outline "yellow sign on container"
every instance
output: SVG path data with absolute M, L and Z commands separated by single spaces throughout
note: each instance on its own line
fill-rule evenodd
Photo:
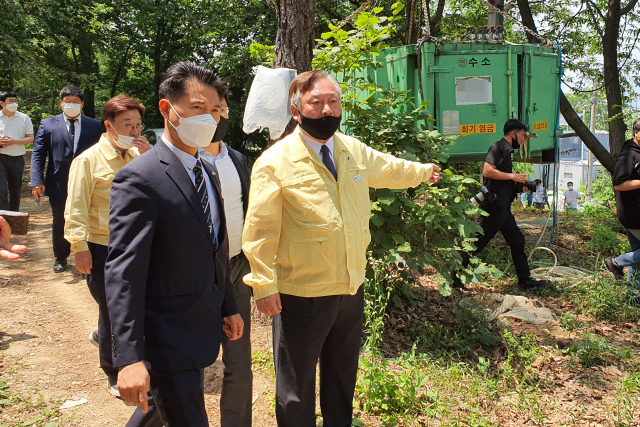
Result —
M 478 124 L 460 125 L 460 135 L 473 134 L 496 133 L 496 123 L 491 123 L 489 124 Z
M 533 126 L 533 130 L 536 131 L 547 130 L 548 128 L 548 121 L 542 121 L 538 122 L 534 122 Z

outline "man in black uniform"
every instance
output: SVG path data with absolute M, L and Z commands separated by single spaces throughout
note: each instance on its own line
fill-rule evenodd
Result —
M 623 267 L 627 267 L 627 279 L 629 283 L 629 288 L 636 297 L 640 294 L 640 176 L 640 118 L 633 123 L 633 139 L 626 141 L 621 150 L 616 162 L 613 177 L 613 182 L 616 198 L 617 213 L 619 220 L 626 230 L 631 249 L 631 252 L 623 254 L 617 257 L 609 257 L 604 261 L 607 267 L 619 281 L 624 278 Z
M 504 126 L 504 137 L 490 147 L 483 168 L 483 183 L 486 188 L 495 195 L 495 200 L 490 202 L 487 198 L 480 204 L 480 208 L 487 212 L 489 216 L 481 216 L 480 225 L 483 229 L 483 235 L 477 235 L 476 250 L 471 254 L 463 253 L 463 266 L 467 267 L 471 256 L 475 256 L 484 249 L 497 232 L 501 231 L 511 250 L 511 254 L 518 277 L 520 291 L 529 290 L 535 288 L 543 288 L 546 284 L 545 280 L 532 280 L 524 248 L 526 243 L 523 234 L 518 228 L 510 207 L 517 194 L 525 187 L 531 190 L 535 189 L 535 184 L 527 180 L 525 174 L 513 173 L 513 168 L 511 155 L 525 140 L 528 129 L 520 120 L 512 119 L 506 122 Z M 465 288 L 454 270 L 452 276 L 454 288 Z

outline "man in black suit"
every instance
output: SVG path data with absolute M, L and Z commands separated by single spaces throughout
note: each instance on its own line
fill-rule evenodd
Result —
M 59 93 L 60 103 L 63 113 L 53 117 L 42 120 L 34 141 L 33 146 L 31 165 L 31 179 L 32 193 L 38 203 L 43 195 L 48 196 L 53 218 L 52 233 L 53 249 L 55 260 L 53 271 L 57 273 L 65 271 L 67 267 L 67 259 L 70 254 L 70 244 L 64 238 L 64 212 L 67 195 L 67 186 L 70 167 L 72 160 L 100 139 L 102 132 L 102 125 L 100 121 L 80 115 L 84 104 L 84 91 L 74 86 L 67 86 Z M 47 158 L 48 162 L 46 177 L 44 171 Z
M 216 167 L 221 184 L 229 243 L 231 274 L 238 312 L 247 322 L 241 339 L 232 341 L 223 336 L 222 346 L 223 354 L 224 372 L 220 403 L 221 427 L 252 427 L 252 383 L 250 326 L 251 294 L 250 288 L 244 283 L 243 277 L 251 272 L 247 258 L 242 251 L 242 234 L 247 207 L 250 182 L 250 173 L 243 155 L 226 144 L 222 141 L 228 124 L 228 112 L 226 96 L 222 101 L 220 119 L 212 142 L 209 146 L 199 149 L 201 157 Z
M 243 322 L 237 310 L 230 277 L 229 246 L 220 187 L 213 166 L 200 160 L 197 149 L 211 143 L 220 113 L 220 99 L 226 94 L 227 86 L 215 71 L 189 63 L 181 62 L 169 68 L 159 87 L 159 109 L 165 120 L 165 134 L 152 150 L 127 164 L 115 176 L 111 191 L 109 252 L 105 269 L 106 295 L 111 324 L 114 367 L 119 367 L 118 386 L 122 400 L 139 406 L 132 418 L 148 411 L 147 392 L 151 392 L 154 405 L 166 427 L 208 427 L 202 378 L 204 368 L 214 363 L 218 354 L 223 330 L 232 341 L 242 337 Z

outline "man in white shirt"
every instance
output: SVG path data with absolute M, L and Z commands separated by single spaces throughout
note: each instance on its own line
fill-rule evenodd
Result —
M 25 162 L 24 159 L 25 145 L 34 142 L 34 134 L 32 122 L 28 115 L 17 111 L 18 105 L 16 92 L 11 91 L 0 94 L 0 105 L 2 109 L 0 113 L 0 210 L 19 211 L 20 203 L 20 193 Z
M 228 111 L 226 95 L 221 101 L 220 117 L 212 143 L 207 147 L 199 149 L 201 158 L 216 167 L 221 184 L 229 241 L 229 250 L 231 274 L 238 312 L 245 321 L 245 329 L 241 338 L 233 341 L 224 335 L 222 337 L 222 358 L 224 365 L 224 375 L 220 401 L 221 427 L 250 427 L 252 422 L 252 384 L 250 331 L 251 293 L 250 288 L 243 282 L 243 277 L 250 272 L 250 267 L 247 259 L 242 251 L 242 234 L 248 201 L 250 174 L 243 155 L 227 145 L 222 141 L 228 125 Z
M 581 195 L 578 191 L 573 188 L 573 182 L 568 182 L 567 186 L 567 190 L 565 192 L 564 209 L 569 210 L 576 211 L 577 209 L 578 200 L 581 200 Z

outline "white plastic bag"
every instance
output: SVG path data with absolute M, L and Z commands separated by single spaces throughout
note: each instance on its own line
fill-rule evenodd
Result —
M 289 96 L 289 87 L 296 75 L 296 70 L 285 68 L 270 69 L 262 66 L 258 66 L 256 75 L 252 83 L 245 108 L 243 123 L 243 131 L 248 134 L 258 129 L 268 128 L 270 139 L 276 139 L 282 135 L 291 119 Z

